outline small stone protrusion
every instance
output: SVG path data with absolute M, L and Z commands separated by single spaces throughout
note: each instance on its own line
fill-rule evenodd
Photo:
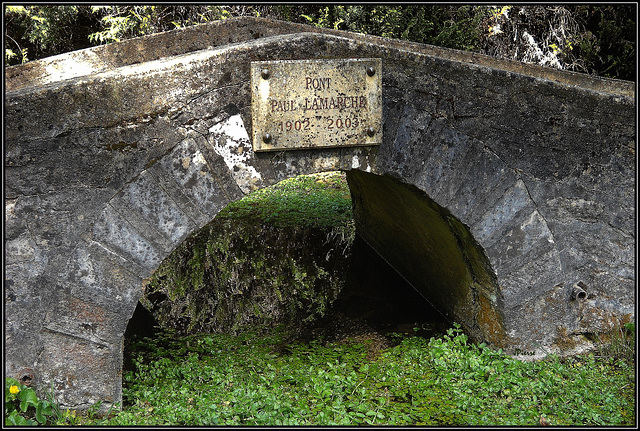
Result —
M 585 290 L 583 289 L 587 287 L 583 282 L 579 282 L 573 286 L 571 293 L 571 300 L 583 300 L 587 299 L 587 294 Z
M 34 372 L 30 369 L 23 369 L 19 374 L 19 379 L 20 383 L 28 387 L 30 387 L 33 383 L 35 379 L 34 374 Z

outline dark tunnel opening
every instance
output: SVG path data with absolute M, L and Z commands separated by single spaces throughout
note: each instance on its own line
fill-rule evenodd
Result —
M 320 336 L 327 341 L 337 341 L 347 338 L 367 334 L 385 335 L 389 341 L 396 339 L 395 334 L 428 338 L 444 333 L 452 324 L 446 317 L 423 297 L 360 236 L 356 234 L 352 247 L 352 254 L 344 287 L 325 316 L 300 335 L 302 340 L 316 339 Z
M 393 177 L 354 170 L 346 172 L 351 192 L 356 231 L 394 269 L 449 321 L 459 323 L 465 331 L 474 341 L 485 342 L 502 347 L 505 337 L 503 325 L 502 296 L 496 276 L 484 251 L 475 240 L 468 228 L 448 211 L 415 186 L 401 182 Z

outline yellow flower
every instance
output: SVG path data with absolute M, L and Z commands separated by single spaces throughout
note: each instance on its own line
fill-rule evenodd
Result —
M 12 394 L 17 394 L 20 390 L 17 385 L 13 385 L 11 386 L 10 387 L 9 392 Z

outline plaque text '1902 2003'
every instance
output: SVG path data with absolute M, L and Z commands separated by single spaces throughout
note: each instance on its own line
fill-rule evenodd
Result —
M 320 148 L 350 146 L 367 146 L 378 145 L 382 138 L 381 59 L 337 59 L 333 60 L 297 60 L 252 62 L 251 67 L 253 138 L 254 151 L 272 151 L 302 148 Z

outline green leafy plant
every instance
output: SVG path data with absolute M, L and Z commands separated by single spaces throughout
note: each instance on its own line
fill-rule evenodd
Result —
M 59 409 L 56 404 L 50 401 L 39 399 L 33 389 L 22 384 L 18 380 L 8 377 L 5 380 L 5 425 L 16 425 L 20 426 L 31 425 L 42 425 L 55 423 L 59 415 Z
M 108 43 L 159 32 L 231 17 L 231 15 L 226 6 L 170 6 L 138 5 L 136 6 L 92 6 L 92 12 L 97 15 L 101 15 L 102 30 L 89 34 L 88 38 L 91 43 Z
M 89 6 L 76 6 L 28 5 L 26 6 L 6 6 L 4 11 L 5 25 L 5 59 L 9 65 L 20 63 L 86 47 L 86 33 L 89 27 L 97 24 L 97 20 L 92 16 Z
M 206 334 L 181 338 L 168 334 L 141 342 L 135 361 L 135 368 L 124 376 L 124 409 L 102 425 L 238 425 L 242 426 L 271 425 L 412 425 L 435 426 L 475 425 L 508 426 L 538 426 L 542 418 L 553 425 L 633 425 L 635 418 L 635 371 L 632 362 L 589 354 L 568 358 L 549 357 L 545 360 L 526 362 L 515 359 L 484 344 L 472 344 L 457 324 L 443 334 L 429 339 L 397 334 L 400 343 L 373 356 L 369 355 L 373 340 L 353 339 L 330 343 L 318 338 L 309 342 L 287 341 L 280 329 L 269 332 L 250 331 L 236 336 L 225 334 Z

